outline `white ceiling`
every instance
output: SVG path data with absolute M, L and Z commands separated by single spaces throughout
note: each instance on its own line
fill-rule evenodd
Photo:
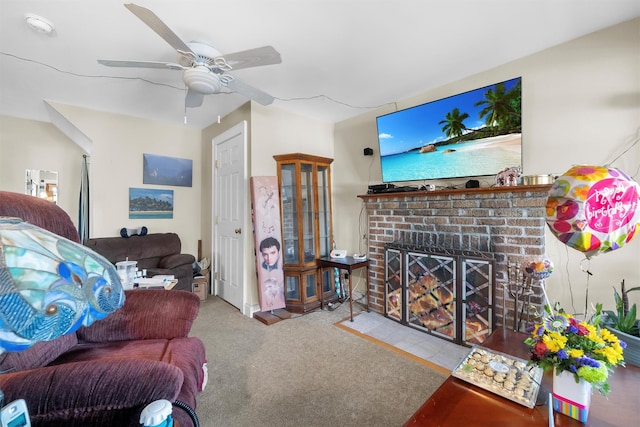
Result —
M 136 4 L 150 9 L 185 42 L 196 39 L 208 41 L 224 54 L 269 45 L 280 51 L 283 63 L 230 72 L 237 78 L 274 96 L 273 106 L 328 122 L 337 122 L 384 104 L 394 102 L 615 24 L 640 16 L 640 0 L 230 0 L 225 2 L 209 0 L 137 0 Z M 156 69 L 112 68 L 99 65 L 96 59 L 119 59 L 176 62 L 175 50 L 117 0 L 0 0 L 0 114 L 50 122 L 43 100 L 47 100 L 177 124 L 184 123 L 184 86 L 180 71 Z M 248 101 L 237 94 L 208 95 L 202 107 L 187 110 L 188 126 L 204 128 Z M 35 13 L 53 22 L 56 30 L 52 37 L 36 33 L 25 24 L 24 13 Z

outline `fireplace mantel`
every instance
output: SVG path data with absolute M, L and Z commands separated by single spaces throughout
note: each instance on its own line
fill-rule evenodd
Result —
M 358 197 L 366 201 L 367 200 L 373 198 L 393 198 L 401 196 L 439 196 L 461 194 L 487 194 L 513 192 L 548 191 L 551 187 L 550 183 L 543 185 L 530 185 L 508 186 L 497 186 L 491 187 L 469 188 L 441 189 L 429 191 L 422 190 L 407 192 L 394 192 L 370 194 L 359 195 Z

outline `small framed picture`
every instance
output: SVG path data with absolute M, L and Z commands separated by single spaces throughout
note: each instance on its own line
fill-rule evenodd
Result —
M 138 188 L 129 188 L 129 219 L 173 219 L 174 194 L 173 190 Z

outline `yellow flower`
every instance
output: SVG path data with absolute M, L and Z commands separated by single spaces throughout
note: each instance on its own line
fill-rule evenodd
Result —
M 565 347 L 567 341 L 567 337 L 560 334 L 556 332 L 550 332 L 542 337 L 543 341 L 551 352 L 557 352 Z
M 602 339 L 608 342 L 613 343 L 618 343 L 619 345 L 619 341 L 617 337 L 607 329 L 602 328 L 604 329 L 601 330 L 601 335 Z
M 532 333 L 533 336 L 538 337 L 540 333 L 539 329 L 544 327 L 543 326 L 542 324 L 536 324 Z
M 598 331 L 596 327 L 590 324 L 584 322 L 580 322 L 581 325 L 585 326 L 589 333 L 588 338 L 595 343 L 600 344 L 604 344 L 605 342 L 603 338 L 598 334 Z
M 594 353 L 602 355 L 606 358 L 607 362 L 614 365 L 623 360 L 623 358 L 622 354 L 617 353 L 613 348 L 609 347 L 605 347 L 600 349 L 594 350 Z
M 580 349 L 571 349 L 567 351 L 568 356 L 572 358 L 576 358 L 581 357 L 584 355 L 584 351 Z

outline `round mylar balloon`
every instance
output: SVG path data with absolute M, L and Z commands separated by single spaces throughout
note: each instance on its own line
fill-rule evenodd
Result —
M 593 166 L 575 166 L 557 179 L 550 190 L 546 206 L 546 222 L 558 239 L 570 247 L 586 254 L 588 257 L 618 249 L 633 238 L 640 227 L 640 186 L 622 171 L 612 168 Z

